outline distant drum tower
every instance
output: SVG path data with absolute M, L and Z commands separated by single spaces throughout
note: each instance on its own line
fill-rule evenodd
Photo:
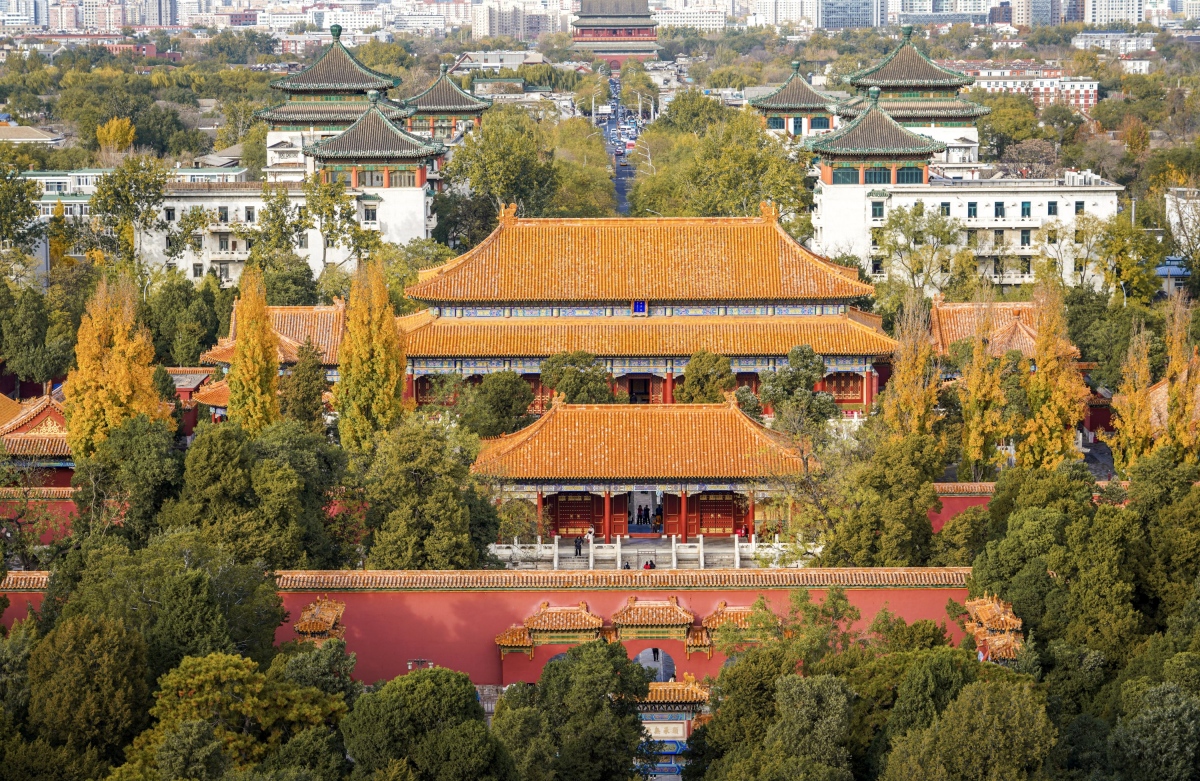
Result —
M 627 59 L 647 60 L 656 58 L 660 47 L 657 43 L 656 23 L 651 16 L 647 0 L 582 0 L 580 14 L 571 24 L 575 51 L 592 59 L 604 61 L 615 73 Z

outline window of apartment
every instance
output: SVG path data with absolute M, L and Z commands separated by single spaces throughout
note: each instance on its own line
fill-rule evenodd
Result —
M 994 202 L 994 218 L 1005 218 L 1005 204 L 1002 202 Z
M 870 230 L 872 247 L 878 247 L 883 235 L 883 230 L 880 228 L 873 228 Z
M 1058 201 L 1049 201 L 1047 204 L 1047 216 L 1058 216 Z
M 1076 230 L 1074 233 L 1074 244 L 1083 244 L 1084 235 L 1082 230 Z
M 783 130 L 784 128 L 784 121 L 783 117 L 776 116 L 772 116 L 767 118 L 767 125 L 768 129 Z
M 1047 243 L 1051 245 L 1057 244 L 1057 231 L 1053 229 L 1047 230 L 1046 239 Z
M 377 219 L 377 212 L 376 208 L 364 208 L 363 213 L 363 220 L 366 222 L 375 222 Z
M 884 219 L 884 201 L 871 201 L 871 215 L 872 219 Z
M 1027 257 L 1021 259 L 1021 273 L 1027 276 L 1032 273 L 1031 266 L 1031 258 Z
M 218 238 L 218 245 L 219 251 L 224 252 L 228 252 L 230 247 L 229 246 L 229 234 L 220 234 Z
M 905 167 L 897 170 L 897 184 L 920 184 L 923 182 L 922 169 L 918 167 Z
M 1031 202 L 1027 201 L 1021 203 L 1021 216 L 1023 219 L 1027 219 L 1031 217 Z
M 870 168 L 865 171 L 865 184 L 891 184 L 891 170 L 886 168 Z
M 402 170 L 400 171 L 392 171 L 390 174 L 390 187 L 416 187 L 416 173 L 412 170 Z
M 219 206 L 217 212 L 218 210 L 218 221 L 222 223 L 227 223 L 229 220 L 229 208 L 226 206 Z
M 224 281 L 229 279 L 229 268 L 228 263 L 219 263 L 218 266 L 218 275 L 221 280 Z
M 812 117 L 810 120 L 810 128 L 813 130 L 826 130 L 830 129 L 830 119 L 827 117 Z
M 203 264 L 201 263 L 194 263 L 192 266 L 192 272 L 193 278 L 198 279 L 202 278 L 204 273 Z
M 976 219 L 978 215 L 978 206 L 976 202 L 968 202 L 967 207 L 967 215 L 968 219 Z
M 834 168 L 832 175 L 832 182 L 834 185 L 845 184 L 859 184 L 860 180 L 859 171 L 857 168 Z
M 972 229 L 966 231 L 966 245 L 969 247 L 976 247 L 978 242 L 977 237 L 977 230 Z
M 245 221 L 248 223 L 255 223 L 256 212 L 254 206 L 245 206 Z
M 951 212 L 951 204 L 948 202 L 942 202 L 940 205 L 940 212 L 942 216 L 949 217 Z
M 325 239 L 325 248 L 333 248 L 335 245 L 334 237 L 328 235 Z
M 170 207 L 164 209 L 164 218 L 166 222 L 175 222 L 175 209 Z
M 297 247 L 301 249 L 306 249 L 309 247 L 308 236 L 306 232 L 299 235 L 297 242 Z
M 1020 236 L 1020 247 L 1027 247 L 1031 246 L 1031 229 L 1022 229 Z
M 993 242 L 995 246 L 999 246 L 1004 244 L 1005 238 L 1003 229 L 998 229 L 993 231 Z
M 1074 210 L 1076 215 L 1083 214 L 1085 211 L 1085 201 L 1076 201 L 1074 205 Z

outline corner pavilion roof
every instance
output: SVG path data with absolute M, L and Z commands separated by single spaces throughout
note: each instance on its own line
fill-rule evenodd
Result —
M 888 356 L 894 352 L 898 344 L 856 311 L 843 315 L 787 316 L 573 317 L 473 318 L 436 317 L 427 310 L 396 319 L 405 336 L 406 353 L 410 358 L 525 357 L 547 357 L 563 351 L 583 350 L 604 357 L 689 356 L 702 349 L 729 357 L 746 356 L 783 356 L 796 346 L 809 345 L 820 355 Z
M 517 219 L 514 205 L 504 209 L 497 229 L 475 248 L 440 266 L 420 272 L 418 282 L 406 290 L 411 298 L 432 302 L 593 302 L 756 300 L 845 300 L 873 294 L 873 286 L 858 281 L 856 270 L 831 263 L 799 244 L 780 227 L 774 206 L 764 203 L 761 217 L 721 218 L 675 218 Z
M 807 143 L 809 149 L 822 156 L 837 157 L 882 157 L 886 158 L 926 156 L 946 150 L 945 144 L 910 131 L 888 115 L 879 105 L 877 87 L 872 87 L 868 109 L 847 125 L 831 133 L 810 138 Z
M 911 40 L 913 28 L 907 25 L 902 28 L 903 36 L 902 44 L 879 63 L 852 74 L 848 80 L 851 85 L 859 89 L 878 87 L 885 90 L 892 90 L 904 88 L 958 88 L 974 83 L 973 77 L 936 64 L 915 46 Z
M 1033 356 L 1037 333 L 1036 328 L 1037 306 L 1031 302 L 959 303 L 946 303 L 935 299 L 930 316 L 931 339 L 936 353 L 943 356 L 949 354 L 949 348 L 954 342 L 973 338 L 979 321 L 990 314 L 991 320 L 988 342 L 988 353 L 994 356 L 1001 356 L 1010 350 L 1018 350 L 1027 358 Z
M 471 471 L 503 481 L 664 480 L 757 480 L 798 471 L 802 467 L 800 456 L 783 437 L 750 420 L 732 401 L 722 404 L 631 405 L 568 405 L 557 401 L 545 415 L 522 431 L 486 441 Z
M 491 100 L 480 98 L 463 90 L 449 75 L 447 65 L 441 64 L 439 77 L 426 89 L 420 93 L 405 100 L 405 105 L 414 108 L 419 113 L 480 113 L 493 105 Z
M 827 110 L 838 101 L 834 98 L 826 95 L 814 89 L 799 72 L 800 62 L 791 62 L 792 73 L 785 83 L 773 92 L 748 101 L 753 108 L 763 110 L 799 110 L 822 111 Z
M 371 106 L 348 128 L 339 134 L 304 147 L 304 152 L 318 160 L 399 159 L 418 160 L 442 154 L 446 149 L 440 142 L 424 140 L 398 127 L 385 116 L 378 105 L 378 93 L 373 90 L 368 93 Z
M 332 43 L 315 63 L 299 72 L 272 82 L 271 87 L 290 93 L 365 92 L 371 89 L 385 91 L 399 85 L 399 79 L 370 69 L 353 57 L 340 41 L 341 26 L 332 24 L 330 31 L 333 37 Z

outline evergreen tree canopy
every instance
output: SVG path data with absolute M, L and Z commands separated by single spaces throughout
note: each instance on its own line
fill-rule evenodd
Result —
M 266 310 L 266 300 L 261 270 L 249 266 L 243 273 L 240 281 L 241 299 L 237 306 L 237 328 L 235 352 L 227 379 L 230 388 L 229 413 L 230 420 L 241 425 L 252 435 L 256 435 L 279 418 L 278 381 L 278 339 Z
M 691 355 L 686 368 L 685 382 L 675 389 L 675 399 L 680 403 L 720 403 L 724 401 L 724 393 L 733 389 L 736 384 L 729 359 L 703 350 Z
M 542 362 L 540 377 L 542 385 L 564 395 L 566 403 L 576 404 L 613 403 L 614 397 L 608 376 L 593 354 L 581 351 L 553 355 Z
M 528 382 L 517 373 L 510 371 L 488 373 L 471 395 L 470 400 L 463 411 L 461 420 L 467 427 L 481 437 L 488 438 L 515 431 L 532 421 L 527 409 L 534 402 L 534 394 Z

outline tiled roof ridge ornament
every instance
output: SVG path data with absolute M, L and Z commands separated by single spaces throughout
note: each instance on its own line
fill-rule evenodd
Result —
M 801 65 L 800 61 L 792 60 L 790 64 L 793 73 L 798 75 Z
M 903 25 L 901 29 L 902 34 L 904 41 L 911 41 L 912 36 L 914 29 L 912 25 Z
M 330 33 L 334 41 L 339 41 L 342 30 L 341 26 L 337 24 L 333 24 L 330 28 Z
M 368 100 L 372 108 L 376 107 L 378 103 L 380 95 L 377 90 L 371 89 L 373 90 L 368 90 L 367 94 Z
M 449 67 L 446 63 L 441 63 L 439 67 L 440 73 L 444 75 L 448 73 Z
M 779 218 L 779 211 L 777 205 L 773 202 L 769 200 L 764 200 L 760 202 L 760 211 L 762 219 L 766 222 L 773 224 L 778 222 Z
M 565 393 L 555 391 L 551 401 L 552 408 L 556 408 L 564 406 L 566 403 L 566 397 Z
M 511 203 L 501 207 L 499 218 L 499 222 L 502 227 L 512 226 L 516 223 L 517 204 Z
M 868 91 L 871 108 L 878 108 L 878 104 L 881 92 L 881 89 L 877 86 L 871 86 Z

